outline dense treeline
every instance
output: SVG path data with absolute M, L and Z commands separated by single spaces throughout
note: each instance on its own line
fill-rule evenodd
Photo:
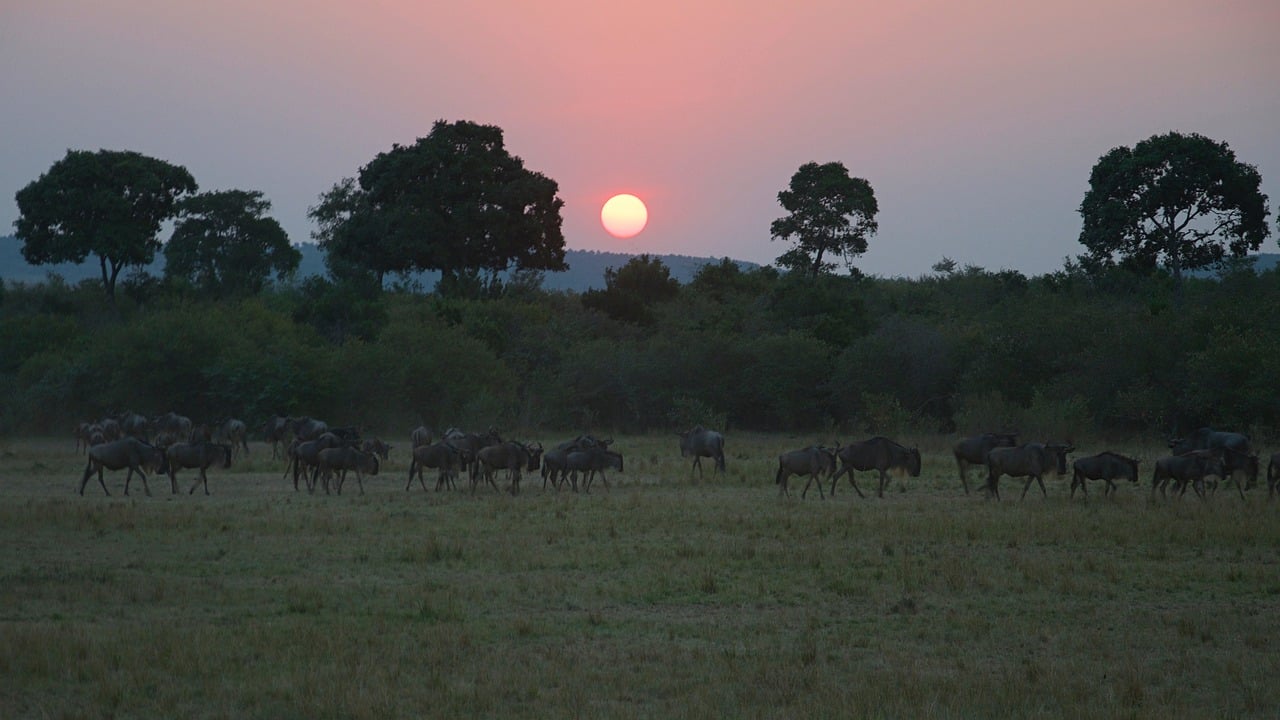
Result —
M 1118 269 L 1086 273 L 1074 265 L 1040 278 L 968 267 L 910 280 L 785 274 L 768 267 L 745 271 L 730 262 L 708 265 L 688 284 L 626 282 L 634 270 L 653 274 L 655 262 L 639 258 L 612 275 L 604 297 L 540 290 L 535 277 L 520 277 L 503 287 L 454 288 L 451 294 L 390 293 L 313 277 L 298 285 L 276 285 L 254 297 L 211 301 L 184 286 L 133 278 L 112 309 L 95 280 L 71 287 L 55 278 L 39 285 L 8 285 L 0 296 L 0 427 L 6 433 L 69 433 L 75 422 L 129 409 L 153 416 L 172 409 L 207 422 L 234 415 L 256 425 L 272 414 L 307 414 L 383 432 L 407 432 L 414 425 L 627 431 L 666 430 L 698 422 L 719 427 L 814 433 L 964 432 L 1014 427 L 1028 437 L 1153 436 L 1211 424 L 1270 438 L 1280 419 L 1274 384 L 1280 376 L 1280 273 L 1235 269 L 1219 280 L 1185 278 L 1180 302 L 1167 274 L 1140 277 Z

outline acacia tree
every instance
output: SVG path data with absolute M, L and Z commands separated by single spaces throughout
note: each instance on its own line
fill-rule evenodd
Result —
M 791 179 L 789 188 L 778 193 L 778 201 L 790 214 L 771 223 L 771 234 L 774 239 L 792 240 L 795 246 L 778 258 L 779 265 L 815 277 L 834 268 L 834 264 L 823 260 L 826 255 L 842 257 L 847 267 L 851 267 L 853 257 L 867 251 L 867 239 L 879 229 L 875 218 L 878 206 L 872 187 L 867 180 L 850 176 L 842 162 L 820 164 L 811 162 L 801 166 Z
M 164 252 L 166 259 L 165 276 L 181 278 L 213 296 L 258 294 L 272 273 L 281 281 L 300 264 L 301 252 L 289 243 L 288 236 L 277 220 L 266 216 L 272 205 L 259 191 L 230 190 L 199 194 L 181 201 L 179 208 L 179 220 Z
M 1267 222 L 1267 196 L 1260 191 L 1261 177 L 1255 167 L 1239 161 L 1225 142 L 1219 143 L 1198 134 L 1169 133 L 1150 137 L 1131 148 L 1120 146 L 1103 155 L 1092 169 L 1089 188 L 1079 208 L 1084 224 L 1078 241 L 1089 250 L 1079 258 L 1086 268 L 1095 269 L 1119 263 L 1128 268 L 1149 272 L 1162 263 L 1168 266 L 1179 294 L 1183 271 L 1204 268 L 1227 256 L 1242 257 L 1250 250 L 1257 250 L 1270 231 Z
M 506 151 L 501 128 L 464 121 L 453 123 L 437 120 L 430 134 L 409 146 L 395 145 L 360 169 L 358 178 L 347 178 L 334 185 L 308 213 L 320 228 L 313 235 L 326 251 L 330 269 L 357 268 L 372 273 L 381 281 L 385 274 L 438 269 L 447 281 L 462 273 L 485 272 L 492 277 L 505 270 L 563 270 L 565 252 L 557 182 L 525 168 L 522 160 Z
M 20 213 L 15 223 L 17 237 L 23 242 L 22 253 L 27 262 L 37 265 L 63 262 L 82 263 L 91 253 L 98 256 L 104 288 L 109 301 L 114 304 L 116 280 L 123 267 L 149 265 L 161 245 L 157 237 L 162 222 L 174 216 L 179 199 L 197 190 L 196 182 L 186 168 L 130 151 L 68 151 L 65 157 L 15 195 Z

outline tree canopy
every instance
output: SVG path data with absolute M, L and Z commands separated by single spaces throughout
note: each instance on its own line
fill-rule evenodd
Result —
M 771 223 L 771 234 L 774 239 L 791 240 L 795 246 L 778 258 L 779 265 L 815 277 L 834 268 L 834 264 L 823 259 L 828 255 L 841 257 L 850 268 L 853 257 L 867 251 L 867 239 L 879 229 L 875 218 L 878 206 L 872 187 L 867 180 L 850 176 L 845 166 L 839 162 L 820 164 L 812 162 L 801 166 L 792 177 L 788 189 L 779 192 L 778 201 L 790 214 Z
M 600 310 L 615 319 L 645 325 L 653 325 L 655 317 L 651 309 L 653 305 L 672 300 L 679 294 L 680 282 L 671 277 L 670 270 L 659 258 L 643 254 L 633 258 L 620 268 L 607 268 L 604 277 L 606 290 L 589 290 L 583 293 L 581 299 L 584 307 Z
M 1167 265 L 1177 286 L 1181 284 L 1182 271 L 1204 268 L 1231 256 L 1240 257 L 1259 247 L 1268 234 L 1266 196 L 1260 191 L 1261 177 L 1255 167 L 1239 161 L 1225 142 L 1217 142 L 1200 135 L 1171 132 L 1138 142 L 1133 148 L 1118 146 L 1102 156 L 1092 169 L 1088 190 L 1079 208 L 1084 224 L 1078 241 L 1089 250 L 1080 260 L 1088 267 L 1119 265 L 1147 272 L 1162 264 Z
M 525 168 L 522 160 L 506 151 L 501 128 L 464 121 L 436 121 L 429 135 L 408 146 L 395 145 L 361 168 L 357 178 L 347 178 L 334 185 L 309 212 L 320 228 L 314 235 L 329 254 L 331 271 L 358 269 L 373 273 L 380 280 L 386 273 L 439 270 L 447 278 L 460 273 L 480 271 L 493 276 L 505 270 L 565 270 L 561 209 L 557 182 Z
M 16 194 L 20 215 L 15 224 L 17 237 L 23 242 L 22 253 L 27 262 L 38 265 L 63 262 L 82 263 L 91 253 L 99 257 L 102 281 L 108 298 L 114 303 L 117 276 L 124 267 L 150 264 L 161 245 L 157 237 L 162 223 L 174 215 L 180 198 L 197 190 L 197 183 L 185 168 L 131 151 L 88 151 L 68 150 L 66 156 Z
M 165 275 L 172 278 L 181 278 L 202 291 L 216 297 L 252 295 L 259 293 L 273 273 L 282 281 L 301 262 L 301 252 L 289 243 L 287 234 L 276 219 L 266 216 L 272 205 L 259 191 L 229 190 L 199 194 L 181 201 L 179 208 L 179 220 L 164 252 L 166 259 Z

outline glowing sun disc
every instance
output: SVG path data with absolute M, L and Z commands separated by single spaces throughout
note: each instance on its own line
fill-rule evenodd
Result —
M 645 204 L 635 195 L 623 193 L 613 196 L 604 204 L 601 210 L 601 221 L 605 229 L 613 236 L 622 239 L 633 237 L 643 230 L 647 223 L 648 214 Z

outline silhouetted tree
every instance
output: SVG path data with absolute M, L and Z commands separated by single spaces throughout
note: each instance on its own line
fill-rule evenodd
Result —
M 777 259 L 780 265 L 815 277 L 834 268 L 834 264 L 823 260 L 826 255 L 839 256 L 851 267 L 853 257 L 867 251 L 867 239 L 879 229 L 875 218 L 878 206 L 872 187 L 867 180 L 850 176 L 844 165 L 838 161 L 824 164 L 806 163 L 792 176 L 789 187 L 778 194 L 779 203 L 791 214 L 773 221 L 771 229 L 772 238 L 794 241 L 795 246 Z
M 257 294 L 272 274 L 282 280 L 297 268 L 301 260 L 301 252 L 289 243 L 286 232 L 274 218 L 265 217 L 272 204 L 257 191 L 231 190 L 199 194 L 181 201 L 179 208 L 179 220 L 164 252 L 166 259 L 165 276 L 181 278 L 214 297 Z
M 671 277 L 669 268 L 658 258 L 644 254 L 633 258 L 619 269 L 608 268 L 605 272 L 606 290 L 589 290 L 583 293 L 582 302 L 585 307 L 600 310 L 615 319 L 645 325 L 652 325 L 655 320 L 652 310 L 653 305 L 671 300 L 677 296 L 680 286 L 679 281 Z
M 148 265 L 161 245 L 157 237 L 161 224 L 175 214 L 180 198 L 197 190 L 197 184 L 185 168 L 135 152 L 100 150 L 95 152 L 68 150 L 66 156 L 16 194 L 20 215 L 15 224 L 17 237 L 23 242 L 22 253 L 27 262 L 38 265 L 63 262 L 81 263 L 91 254 L 98 255 L 103 285 L 109 301 L 114 303 L 117 276 L 124 267 Z

